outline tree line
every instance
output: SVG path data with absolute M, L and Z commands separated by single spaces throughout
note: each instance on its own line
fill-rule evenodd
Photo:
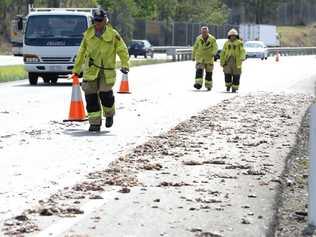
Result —
M 293 8 L 293 14 L 301 13 L 301 18 L 304 19 L 304 13 L 310 4 L 316 4 L 316 0 L 34 0 L 34 7 L 93 7 L 100 6 L 108 11 L 118 27 L 122 30 L 128 32 L 132 30 L 134 20 L 139 18 L 147 20 L 153 20 L 169 22 L 175 21 L 184 22 L 199 22 L 211 25 L 212 24 L 219 25 L 227 23 L 234 24 L 238 24 L 241 22 L 247 22 L 260 24 L 277 22 L 278 10 L 286 7 L 289 11 Z M 10 26 L 10 22 L 15 15 L 20 14 L 22 15 L 27 13 L 27 5 L 29 0 L 0 0 L 0 37 L 9 39 Z

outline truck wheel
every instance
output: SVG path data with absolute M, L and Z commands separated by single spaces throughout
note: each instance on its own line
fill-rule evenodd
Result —
M 50 78 L 51 84 L 56 84 L 58 80 L 58 76 L 53 76 Z
M 37 85 L 38 79 L 38 75 L 34 73 L 28 73 L 28 76 L 30 85 Z
M 47 77 L 43 77 L 43 80 L 45 84 L 49 84 L 50 83 L 50 79 Z

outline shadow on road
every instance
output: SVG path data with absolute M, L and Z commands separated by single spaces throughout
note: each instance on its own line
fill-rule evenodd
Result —
M 188 91 L 198 93 L 204 93 L 202 92 L 206 93 L 206 92 L 210 93 L 212 92 L 205 89 L 198 90 L 196 89 L 192 89 Z
M 40 83 L 36 85 L 31 85 L 27 83 L 26 84 L 14 85 L 14 87 L 34 87 L 32 88 L 40 87 L 68 87 L 72 86 L 72 83 L 70 82 L 59 82 L 61 83 L 51 84 Z
M 67 135 L 69 135 L 75 137 L 98 137 L 98 136 L 102 137 L 107 136 L 107 137 L 111 136 L 115 136 L 115 135 L 110 133 L 110 131 L 103 131 L 96 133 L 87 131 L 86 129 L 65 129 L 63 133 Z

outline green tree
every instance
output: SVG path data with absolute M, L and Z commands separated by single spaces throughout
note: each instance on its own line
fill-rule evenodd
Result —
M 240 10 L 240 21 L 243 22 L 249 22 L 259 24 L 266 23 L 272 20 L 270 18 L 275 19 L 276 17 L 276 13 L 278 8 L 282 2 L 287 2 L 290 0 L 226 0 L 227 4 L 233 6 L 238 7 Z
M 229 14 L 229 10 L 227 6 L 223 2 L 219 0 L 178 0 L 178 4 L 176 9 L 175 20 L 178 21 L 182 21 L 201 22 L 209 24 L 222 24 L 226 22 L 228 18 Z
M 134 0 L 135 4 L 137 8 L 136 14 L 134 16 L 138 18 L 151 19 L 155 18 L 156 14 L 157 4 L 156 5 L 156 0 Z
M 124 40 L 128 42 L 132 39 L 134 27 L 134 17 L 137 13 L 137 8 L 134 0 L 97 0 L 97 3 L 111 14 L 111 20 L 114 25 L 124 39 Z
M 176 13 L 177 3 L 178 5 L 178 0 L 155 0 L 156 4 L 156 11 L 157 11 L 156 15 L 156 19 L 162 21 L 168 22 L 174 19 Z
M 63 7 L 74 7 L 79 8 L 92 7 L 96 7 L 96 0 L 35 0 L 34 3 L 34 7 L 50 7 L 54 8 Z

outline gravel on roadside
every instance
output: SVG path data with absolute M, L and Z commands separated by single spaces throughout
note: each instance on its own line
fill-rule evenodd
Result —
M 142 216 L 145 212 L 143 231 L 149 231 L 146 236 L 153 231 L 149 221 L 159 220 L 159 228 L 171 236 L 252 236 L 272 236 L 275 226 L 276 197 L 283 184 L 282 174 L 288 154 L 295 149 L 295 141 L 302 118 L 314 98 L 300 94 L 290 94 L 257 93 L 246 96 L 238 96 L 209 108 L 181 123 L 166 133 L 154 137 L 143 145 L 138 146 L 131 152 L 121 156 L 108 167 L 97 172 L 90 173 L 85 180 L 71 187 L 66 187 L 46 200 L 40 200 L 37 206 L 29 209 L 6 221 L 2 230 L 9 235 L 30 233 L 44 229 L 61 218 L 74 217 L 85 213 L 81 206 L 88 201 L 102 198 L 102 194 L 117 189 L 117 196 L 104 208 L 109 216 L 120 205 L 128 207 L 119 209 L 128 212 L 125 216 L 130 214 Z M 103 220 L 101 215 L 98 220 L 100 226 L 90 230 L 92 236 L 101 236 L 92 232 L 107 233 L 111 236 L 111 229 L 101 229 L 119 226 L 110 219 Z M 118 231 L 131 230 L 131 226 L 138 226 L 139 218 L 128 219 L 129 225 L 121 221 Z M 141 193 L 155 203 L 150 203 Z M 143 204 L 142 208 L 137 207 L 138 202 Z M 114 216 L 125 215 L 119 212 Z M 123 199 L 127 194 L 131 198 Z M 176 218 L 176 223 L 169 224 Z M 297 211 L 305 211 L 298 207 Z M 86 225 L 92 224 L 85 220 Z M 134 221 L 134 225 L 129 224 Z
M 309 132 L 310 114 L 308 110 L 302 120 L 302 122 L 296 137 L 296 143 L 289 154 L 286 160 L 286 167 L 282 176 L 282 184 L 278 200 L 277 222 L 275 236 L 279 237 L 316 236 L 316 233 L 314 229 L 308 225 L 308 188 L 309 166 Z

